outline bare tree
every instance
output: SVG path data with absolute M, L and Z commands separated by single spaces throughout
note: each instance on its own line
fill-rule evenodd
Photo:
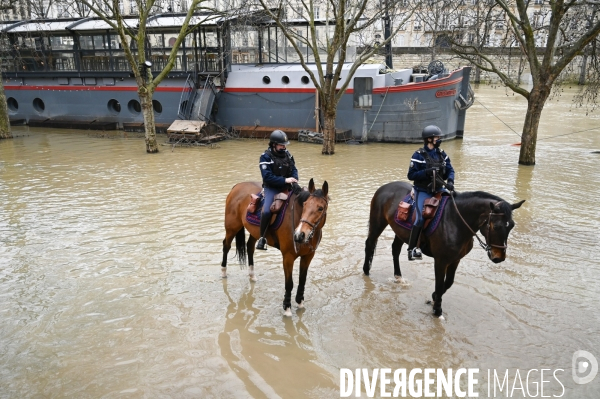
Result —
M 208 4 L 210 0 L 192 0 L 176 39 L 168 56 L 166 64 L 157 76 L 153 76 L 150 68 L 152 64 L 146 58 L 147 39 L 146 34 L 147 24 L 150 16 L 161 10 L 160 3 L 153 0 L 134 0 L 138 14 L 133 18 L 125 18 L 125 12 L 122 8 L 122 3 L 118 0 L 104 0 L 95 2 L 91 0 L 78 0 L 109 25 L 119 36 L 126 58 L 132 69 L 137 84 L 144 122 L 145 129 L 146 149 L 147 153 L 157 153 L 158 149 L 152 101 L 154 92 L 160 83 L 164 80 L 175 65 L 179 48 L 182 42 L 195 26 L 190 27 L 190 22 L 195 12 L 202 10 L 211 10 L 204 3 Z M 215 13 L 203 19 L 203 21 L 214 17 Z
M 521 138 L 521 147 L 518 163 L 524 165 L 535 165 L 535 154 L 538 129 L 542 111 L 546 101 L 549 97 L 554 86 L 560 84 L 561 75 L 579 53 L 600 35 L 600 23 L 597 12 L 600 2 L 593 0 L 550 0 L 545 7 L 531 7 L 531 2 L 527 0 L 497 0 L 486 2 L 489 10 L 481 16 L 480 26 L 494 25 L 494 10 L 501 10 L 506 17 L 509 34 L 504 37 L 515 42 L 529 65 L 532 79 L 531 91 L 519 86 L 519 82 L 504 69 L 502 62 L 483 51 L 482 47 L 456 40 L 453 41 L 453 49 L 460 57 L 469 61 L 483 70 L 496 74 L 504 85 L 527 99 L 528 107 Z
M 312 0 L 258 0 L 255 4 L 263 9 L 269 17 L 273 19 L 295 51 L 300 63 L 311 79 L 316 89 L 324 119 L 324 141 L 321 154 L 331 155 L 335 153 L 335 123 L 338 105 L 358 67 L 363 64 L 381 48 L 390 42 L 395 34 L 414 12 L 407 0 L 389 0 L 380 2 L 371 0 L 329 0 L 325 3 Z M 354 40 L 364 49 L 352 63 L 346 79 L 341 81 L 342 68 L 348 59 L 348 50 Z M 389 37 L 375 40 L 374 30 L 386 16 L 397 22 L 396 27 L 390 29 L 391 33 Z M 308 27 L 307 31 L 297 29 L 297 25 L 291 24 L 292 20 L 300 21 Z M 316 71 L 308 66 L 309 60 L 314 60 Z
M 4 86 L 1 74 L 4 69 L 4 65 L 2 65 L 0 71 L 0 139 L 5 139 L 12 138 L 6 95 L 5 96 Z M 0 0 L 0 11 L 2 14 L 2 20 L 10 18 L 24 18 L 26 15 L 21 1 L 15 0 Z M 3 49 L 8 48 L 8 41 L 4 34 L 0 38 L 1 43 L 0 48 Z

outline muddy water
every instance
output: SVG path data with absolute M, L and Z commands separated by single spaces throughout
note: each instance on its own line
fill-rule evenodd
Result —
M 544 394 L 573 398 L 597 398 L 600 394 L 600 376 L 586 386 L 573 383 L 570 360 L 575 350 L 587 350 L 600 359 L 599 310 L 600 306 L 599 263 L 600 218 L 597 203 L 599 182 L 600 116 L 570 108 L 570 92 L 547 105 L 540 128 L 536 167 L 517 166 L 519 134 L 526 102 L 501 89 L 477 88 L 477 103 L 469 110 L 465 138 L 443 144 L 457 171 L 456 190 L 485 190 L 510 201 L 528 200 L 515 214 L 516 226 L 509 239 L 508 260 L 493 265 L 481 249 L 474 249 L 459 266 L 455 284 L 444 298 L 445 322 L 433 318 L 425 301 L 434 289 L 433 260 L 408 263 L 403 249 L 400 267 L 410 286 L 394 284 L 391 254 L 392 233 L 388 228 L 380 238 L 370 278 L 361 273 L 370 197 L 381 184 L 404 177 L 415 145 L 338 145 L 336 156 L 322 157 L 319 146 L 294 142 L 291 146 L 304 184 L 313 176 L 319 185 L 327 179 L 332 197 L 323 241 L 309 270 L 305 311 L 295 311 L 291 319 L 282 317 L 283 277 L 279 252 L 273 249 L 255 256 L 259 281 L 253 284 L 232 260 L 226 281 L 220 278 L 224 199 L 237 181 L 259 179 L 258 158 L 267 143 L 252 141 L 228 141 L 214 149 L 161 147 L 159 155 L 145 155 L 143 141 L 132 137 L 102 138 L 84 132 L 15 128 L 16 139 L 0 141 L 0 397 L 265 398 L 339 397 L 339 368 L 479 368 L 479 397 L 487 397 L 488 371 L 508 372 L 510 388 L 531 369 L 552 369 L 544 375 Z M 541 375 L 530 373 L 530 396 Z M 518 382 L 512 397 L 524 396 Z

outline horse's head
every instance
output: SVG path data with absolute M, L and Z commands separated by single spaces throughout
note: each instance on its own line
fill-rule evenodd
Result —
M 297 200 L 303 207 L 300 222 L 294 232 L 294 240 L 299 243 L 307 243 L 314 235 L 315 229 L 321 229 L 325 220 L 328 204 L 328 185 L 327 181 L 324 182 L 321 189 L 315 189 L 315 185 L 312 178 L 309 183 L 309 190 L 300 193 Z
M 495 263 L 499 263 L 505 260 L 508 236 L 515 224 L 512 218 L 512 210 L 519 208 L 526 201 L 523 200 L 514 204 L 510 204 L 504 201 L 494 202 L 490 202 L 490 212 L 481 216 L 482 219 L 480 231 L 484 236 L 486 241 L 488 257 Z

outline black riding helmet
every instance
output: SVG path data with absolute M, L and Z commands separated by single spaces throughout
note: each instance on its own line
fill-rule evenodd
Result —
M 289 145 L 289 141 L 287 136 L 286 133 L 280 130 L 276 130 L 271 133 L 269 145 L 271 146 L 274 144 L 276 144 Z
M 425 127 L 422 132 L 422 138 L 425 140 L 429 139 L 428 138 L 437 136 L 439 137 L 443 136 L 443 134 L 441 130 L 438 126 L 434 125 L 430 125 L 426 127 Z

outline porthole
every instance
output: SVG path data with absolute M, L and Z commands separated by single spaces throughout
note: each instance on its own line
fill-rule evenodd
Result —
M 7 98 L 7 104 L 9 111 L 13 112 L 17 112 L 19 107 L 18 103 L 16 99 L 12 97 L 8 97 L 10 98 Z
M 264 76 L 262 79 L 263 83 L 268 84 L 269 84 L 271 80 L 269 76 Z
M 281 78 L 283 84 L 289 84 L 290 80 L 288 76 L 283 76 L 282 79 Z
M 42 113 L 45 109 L 45 105 L 42 99 L 38 98 L 35 98 L 33 101 L 33 106 L 35 110 L 39 113 Z
M 107 105 L 109 112 L 116 114 L 120 113 L 121 109 L 121 106 L 119 102 L 115 99 L 110 99 Z
M 307 76 L 302 76 L 301 81 L 304 84 L 308 84 L 310 80 L 309 79 Z
M 138 100 L 133 99 L 128 102 L 128 110 L 133 114 L 139 114 L 141 111 L 141 106 Z
M 155 100 L 152 100 L 153 108 L 155 112 L 155 113 L 159 114 L 162 113 L 162 105 L 159 101 Z

